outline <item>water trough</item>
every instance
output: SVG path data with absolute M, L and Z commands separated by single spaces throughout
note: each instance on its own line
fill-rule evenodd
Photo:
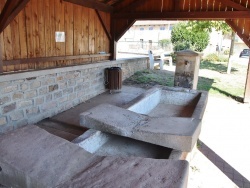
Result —
M 178 158 L 183 155 L 183 152 L 187 152 L 191 151 L 199 136 L 201 128 L 201 121 L 206 106 L 207 98 L 207 93 L 202 91 L 198 91 L 176 88 L 163 87 L 159 88 L 154 88 L 149 90 L 122 108 L 107 104 L 103 104 L 96 107 L 85 112 L 80 115 L 80 124 L 89 128 L 99 130 L 97 131 L 90 130 L 83 135 L 76 142 L 87 151 L 101 155 L 121 155 L 125 156 L 129 155 L 153 158 Z

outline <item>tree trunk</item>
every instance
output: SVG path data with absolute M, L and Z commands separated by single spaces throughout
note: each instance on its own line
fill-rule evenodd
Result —
M 227 70 L 227 74 L 230 74 L 231 70 L 233 55 L 234 47 L 235 37 L 235 33 L 236 32 L 232 31 L 231 38 L 231 43 L 230 47 L 229 56 Z

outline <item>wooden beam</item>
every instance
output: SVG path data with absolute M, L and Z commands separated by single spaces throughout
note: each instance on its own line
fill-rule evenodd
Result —
M 119 13 L 128 11 L 129 12 L 133 11 L 138 7 L 142 5 L 147 1 L 144 0 L 136 0 L 134 1 L 125 7 L 124 7 L 120 9 L 115 9 L 115 12 L 119 12 Z
M 245 7 L 240 4 L 234 2 L 230 0 L 220 0 L 221 3 L 236 10 L 243 11 L 249 11 L 249 9 Z
M 244 18 L 250 18 L 250 11 L 210 11 L 202 12 L 198 11 L 200 12 L 145 12 L 123 13 L 117 13 L 113 14 L 114 19 L 118 19 L 141 20 L 156 20 L 160 19 L 177 20 L 212 20 L 210 19 L 217 20 L 231 19 Z
M 243 98 L 244 103 L 250 103 L 250 58 L 248 64 L 248 69 L 247 73 L 246 82 L 245 88 L 244 99 Z
M 110 42 L 110 51 L 111 53 L 110 60 L 116 60 L 117 41 L 115 39 L 116 35 L 115 37 L 116 32 L 115 21 L 113 18 L 113 16 L 111 16 L 111 30 L 112 40 Z
M 112 37 L 109 31 L 108 30 L 107 26 L 106 25 L 103 20 L 104 20 L 102 16 L 98 10 L 95 10 L 99 19 L 99 21 L 100 21 L 103 28 L 105 32 L 105 33 L 111 42 Z
M 120 32 L 117 32 L 115 36 L 116 36 L 115 39 L 117 42 L 126 32 L 136 21 L 137 20 L 127 20 L 127 25 L 125 25 L 122 29 L 121 27 Z
M 65 56 L 58 56 L 46 57 L 28 58 L 23 59 L 9 60 L 5 60 L 3 61 L 3 65 L 7 66 L 8 65 L 17 65 L 25 63 L 29 63 L 46 62 L 56 61 L 65 60 L 69 60 L 80 59 L 91 58 L 108 57 L 112 55 L 110 54 L 91 54 L 89 55 L 83 55 Z
M 19 0 L 11 1 L 13 0 L 8 0 L 6 3 L 0 16 L 0 33 L 8 26 L 19 13 L 26 5 L 29 1 L 30 0 Z
M 242 30 L 240 30 L 240 28 L 236 25 L 235 24 L 233 21 L 227 19 L 226 21 L 225 19 L 226 22 L 235 32 L 244 42 L 250 49 L 250 44 L 249 37 L 243 34 L 242 35 Z
M 115 9 L 111 6 L 107 5 L 103 3 L 97 2 L 99 1 L 89 0 L 62 0 L 64 1 L 79 5 L 90 8 L 105 12 L 109 12 L 109 13 L 113 12 L 113 9 Z
M 3 53 L 2 53 L 2 40 L 1 40 L 1 36 L 0 36 L 0 74 L 3 73 Z M 0 34 L 1 35 L 1 34 Z

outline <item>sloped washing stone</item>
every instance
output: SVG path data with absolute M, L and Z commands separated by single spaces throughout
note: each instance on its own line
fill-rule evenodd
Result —
M 0 136 L 0 184 L 10 187 L 34 187 L 38 188 L 43 187 L 58 187 L 56 188 L 71 187 L 77 188 L 84 187 L 99 187 L 106 188 L 129 187 L 186 187 L 188 174 L 188 161 L 165 160 L 161 160 L 138 158 L 134 158 L 102 157 L 93 155 L 87 152 L 78 146 L 63 139 L 55 136 L 36 126 L 31 125 L 16 130 Z
M 146 142 L 163 146 L 187 152 L 191 151 L 199 136 L 201 128 L 201 119 L 175 117 L 159 118 L 150 117 L 146 115 L 142 115 L 122 108 L 107 104 L 102 104 L 85 112 L 80 115 L 80 124 L 85 127 L 123 136 L 128 137 Z

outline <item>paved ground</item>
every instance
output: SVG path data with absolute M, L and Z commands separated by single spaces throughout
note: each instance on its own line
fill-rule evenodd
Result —
M 250 146 L 249 148 L 250 140 L 250 104 L 242 104 L 232 100 L 219 98 L 209 97 L 208 104 L 204 116 L 201 135 L 200 136 L 200 141 L 198 145 L 198 149 L 194 151 L 194 156 L 190 163 L 189 188 L 209 188 L 211 187 L 216 188 L 223 188 L 221 187 L 230 188 L 237 187 L 250 188 Z

